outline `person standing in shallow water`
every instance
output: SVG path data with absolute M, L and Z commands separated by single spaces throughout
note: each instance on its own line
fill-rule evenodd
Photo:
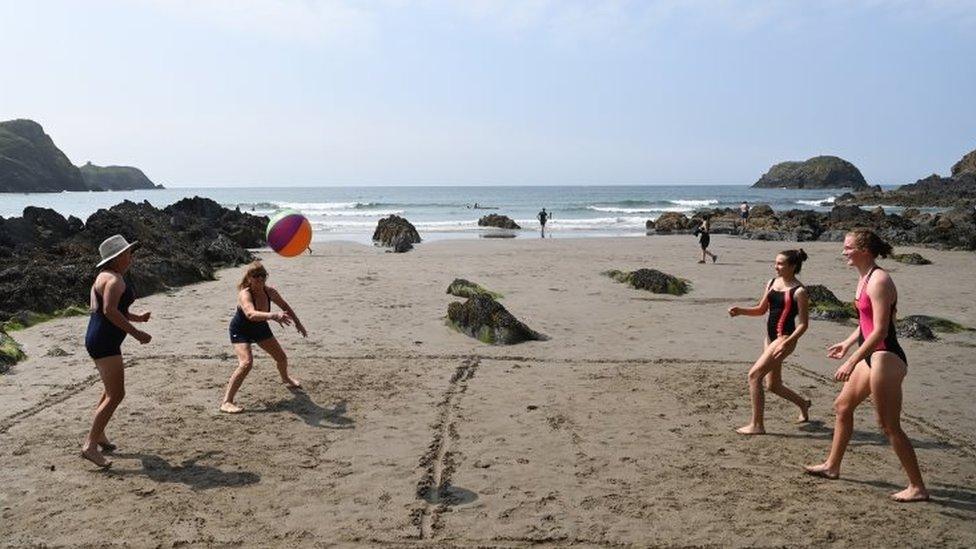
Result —
M 845 382 L 835 402 L 836 419 L 830 452 L 825 462 L 804 468 L 808 474 L 832 480 L 839 478 L 841 463 L 853 430 L 853 414 L 858 405 L 870 395 L 875 406 L 879 423 L 900 461 L 910 483 L 905 489 L 891 495 L 892 499 L 899 502 L 925 501 L 929 499 L 912 443 L 899 425 L 902 406 L 902 383 L 907 373 L 907 358 L 897 339 L 894 322 L 898 295 L 893 280 L 876 262 L 877 257 L 887 257 L 893 249 L 872 231 L 865 229 L 857 229 L 846 235 L 843 246 L 843 254 L 849 265 L 858 270 L 859 278 L 855 299 L 859 325 L 845 340 L 828 348 L 828 357 L 840 360 L 853 348 L 854 352 L 835 372 L 835 380 Z
M 541 237 L 545 239 L 545 229 L 547 221 L 552 218 L 551 213 L 548 213 L 544 207 L 537 215 L 541 226 Z
M 252 344 L 256 344 L 268 353 L 275 361 L 282 382 L 290 389 L 300 389 L 300 382 L 289 375 L 286 354 L 271 331 L 268 321 L 275 321 L 284 326 L 294 322 L 296 329 L 303 337 L 307 337 L 307 332 L 294 311 L 276 289 L 266 284 L 268 273 L 260 261 L 255 261 L 247 266 L 244 276 L 238 286 L 238 306 L 229 328 L 231 342 L 240 363 L 228 382 L 219 410 L 226 413 L 239 413 L 244 409 L 234 403 L 236 394 L 253 365 Z M 272 302 L 280 307 L 283 312 L 271 312 Z
M 706 256 L 710 256 L 714 264 L 717 260 L 718 255 L 710 252 L 707 249 L 710 244 L 710 221 L 708 217 L 704 217 L 699 227 L 695 230 L 694 234 L 698 236 L 701 250 L 701 258 L 698 262 L 700 265 L 705 263 Z
M 769 281 L 757 305 L 751 308 L 731 307 L 728 311 L 730 316 L 761 316 L 768 312 L 766 338 L 762 353 L 749 371 L 748 380 L 752 405 L 752 416 L 749 424 L 737 429 L 738 433 L 746 435 L 765 434 L 764 419 L 765 396 L 762 382 L 773 393 L 797 405 L 801 411 L 797 422 L 809 422 L 810 400 L 805 399 L 784 385 L 782 381 L 782 362 L 795 351 L 796 343 L 808 327 L 809 298 L 806 290 L 796 277 L 808 255 L 802 250 L 785 250 L 777 255 L 775 262 L 776 277 Z
M 132 286 L 125 281 L 124 276 L 132 265 L 132 255 L 139 242 L 128 243 L 122 235 L 115 235 L 102 242 L 99 248 L 101 259 L 97 266 L 100 270 L 90 290 L 91 313 L 86 333 L 85 342 L 86 349 L 93 360 L 103 383 L 104 389 L 96 409 L 91 428 L 83 443 L 81 456 L 102 468 L 109 468 L 112 462 L 104 457 L 103 452 L 110 453 L 117 447 L 109 441 L 105 433 L 106 426 L 125 395 L 124 380 L 124 368 L 121 345 L 128 333 L 142 344 L 149 343 L 152 338 L 149 334 L 136 328 L 133 322 L 149 322 L 151 313 L 136 314 L 128 311 L 136 298 Z

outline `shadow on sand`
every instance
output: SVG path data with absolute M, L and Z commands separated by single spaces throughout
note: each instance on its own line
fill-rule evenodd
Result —
M 109 475 L 122 476 L 143 475 L 154 481 L 162 483 L 179 483 L 184 484 L 195 490 L 202 490 L 220 487 L 232 487 L 243 486 L 257 483 L 261 479 L 258 474 L 250 472 L 228 472 L 209 465 L 200 465 L 196 462 L 220 454 L 212 451 L 200 454 L 184 461 L 178 465 L 172 465 L 165 459 L 156 455 L 141 453 L 115 453 L 113 457 L 125 459 L 139 459 L 142 464 L 142 469 L 124 469 L 115 467 L 105 472 Z
M 833 436 L 833 429 L 829 427 L 821 420 L 814 420 L 798 425 L 797 429 L 803 433 L 767 433 L 767 436 L 783 438 L 793 438 L 816 439 L 830 441 Z M 862 446 L 889 446 L 888 439 L 879 431 L 864 431 L 854 430 L 849 445 L 853 447 Z M 957 447 L 948 442 L 936 440 L 924 440 L 911 438 L 911 442 L 916 449 L 952 449 Z
M 294 414 L 311 426 L 316 427 L 335 429 L 354 429 L 354 420 L 346 416 L 347 410 L 346 400 L 340 401 L 331 408 L 321 406 L 312 400 L 310 396 L 303 390 L 292 390 L 292 398 L 280 400 L 276 402 L 268 403 L 264 409 L 245 410 L 245 413 L 270 413 L 286 411 Z

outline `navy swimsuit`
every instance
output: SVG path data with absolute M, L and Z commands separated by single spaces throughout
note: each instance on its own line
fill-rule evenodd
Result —
M 121 355 L 121 345 L 127 334 L 107 318 L 103 311 L 103 297 L 95 290 L 97 309 L 91 312 L 85 340 L 86 349 L 93 360 Z M 118 302 L 118 310 L 125 317 L 128 313 L 129 308 L 136 298 L 131 284 L 126 283 L 126 287 Z
M 269 325 L 267 321 L 260 321 L 256 322 L 249 320 L 239 305 L 229 327 L 230 338 L 232 343 L 257 343 L 274 337 Z M 271 301 L 265 289 L 265 296 L 268 301 L 268 310 L 263 312 L 270 312 Z

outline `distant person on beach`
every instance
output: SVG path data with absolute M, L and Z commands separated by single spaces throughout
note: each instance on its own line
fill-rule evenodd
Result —
M 117 447 L 109 441 L 105 433 L 106 426 L 125 395 L 123 358 L 120 346 L 128 333 L 142 344 L 150 342 L 151 336 L 133 326 L 133 322 L 148 322 L 151 315 L 147 312 L 140 314 L 131 313 L 129 309 L 135 299 L 134 289 L 123 277 L 132 264 L 133 250 L 138 246 L 138 242 L 128 243 L 122 235 L 113 235 L 99 245 L 100 262 L 96 265 L 100 270 L 90 290 L 90 302 L 91 312 L 85 339 L 86 350 L 94 361 L 104 386 L 90 430 L 82 446 L 81 456 L 102 468 L 111 467 L 111 461 L 105 458 L 102 452 L 110 453 Z
M 750 212 L 750 207 L 747 201 L 743 201 L 740 206 L 740 230 L 744 231 L 746 229 Z
M 547 221 L 552 217 L 551 213 L 547 212 L 546 208 L 542 208 L 540 212 L 537 215 L 540 223 L 541 229 L 541 237 L 545 239 L 545 229 Z
M 268 321 L 275 321 L 284 326 L 294 323 L 297 330 L 303 337 L 307 337 L 307 332 L 294 311 L 276 289 L 266 284 L 268 273 L 260 261 L 255 261 L 247 266 L 244 276 L 238 286 L 238 306 L 230 325 L 230 338 L 239 362 L 227 385 L 219 411 L 229 413 L 237 413 L 244 410 L 233 402 L 236 394 L 253 365 L 252 344 L 256 344 L 268 353 L 275 361 L 282 382 L 290 389 L 300 389 L 300 382 L 289 375 L 286 354 L 271 331 Z M 272 302 L 280 307 L 283 312 L 271 312 Z
M 711 256 L 713 263 L 717 262 L 717 255 L 708 251 L 707 249 L 710 244 L 710 221 L 707 216 L 703 218 L 699 227 L 695 229 L 694 234 L 699 240 L 701 251 L 701 258 L 698 262 L 700 265 L 705 263 L 706 256 Z
M 757 305 L 751 308 L 731 307 L 728 311 L 730 316 L 761 316 L 768 312 L 765 341 L 762 353 L 749 371 L 748 380 L 752 405 L 752 417 L 750 423 L 736 430 L 741 434 L 750 435 L 765 434 L 764 409 L 765 399 L 763 386 L 764 378 L 766 387 L 775 394 L 792 402 L 800 408 L 799 422 L 809 421 L 808 413 L 811 402 L 785 386 L 782 381 L 782 363 L 794 351 L 797 342 L 807 329 L 809 297 L 806 290 L 796 277 L 808 255 L 801 249 L 784 251 L 777 255 L 775 262 L 776 278 L 769 280 Z
M 888 273 L 876 264 L 877 257 L 887 257 L 893 249 L 875 233 L 867 229 L 856 229 L 846 235 L 843 245 L 843 253 L 849 265 L 858 270 L 859 278 L 855 299 L 859 325 L 845 340 L 828 348 L 828 357 L 842 360 L 853 347 L 854 353 L 842 363 L 834 375 L 835 380 L 845 382 L 835 402 L 836 417 L 830 453 L 824 463 L 804 468 L 807 473 L 831 480 L 839 478 L 841 462 L 853 431 L 853 414 L 858 405 L 870 395 L 875 406 L 879 423 L 900 461 L 910 483 L 905 489 L 891 495 L 892 499 L 899 502 L 925 501 L 929 498 L 912 444 L 900 425 L 902 402 L 902 382 L 907 373 L 907 358 L 897 339 L 895 328 L 895 317 L 898 294 L 893 281 Z

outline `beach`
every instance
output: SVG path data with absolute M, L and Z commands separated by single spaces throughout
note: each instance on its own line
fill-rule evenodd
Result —
M 679 235 L 628 238 L 451 240 L 424 243 L 406 255 L 349 242 L 315 242 L 314 253 L 287 260 L 263 250 L 270 280 L 298 312 L 310 335 L 304 340 L 291 328 L 274 328 L 305 391 L 292 393 L 282 386 L 269 356 L 255 349 L 255 366 L 236 399 L 247 411 L 231 416 L 217 411 L 226 380 L 237 365 L 227 332 L 242 268 L 221 270 L 216 279 L 137 300 L 133 311 L 152 310 L 148 345 L 125 342 L 127 394 L 107 432 L 119 446 L 111 471 L 99 471 L 77 456 L 102 386 L 83 345 L 86 317 L 56 319 L 16 333 L 29 357 L 0 378 L 0 546 L 292 546 L 441 544 L 447 546 L 939 546 L 960 547 L 976 545 L 976 377 L 972 370 L 976 331 L 940 335 L 939 342 L 902 341 L 909 358 L 903 417 L 934 501 L 902 506 L 887 499 L 907 481 L 867 402 L 857 412 L 854 434 L 839 481 L 804 476 L 801 466 L 825 459 L 833 426 L 832 402 L 840 387 L 824 348 L 849 334 L 855 325 L 815 320 L 784 367 L 784 383 L 813 401 L 810 424 L 794 424 L 795 407 L 768 393 L 766 436 L 744 437 L 734 432 L 750 415 L 746 373 L 761 350 L 764 319 L 727 317 L 728 306 L 754 304 L 772 276 L 775 253 L 794 244 L 712 236 L 719 263 L 699 265 L 695 238 Z M 928 314 L 976 328 L 976 255 L 899 246 L 898 252 L 918 251 L 934 263 L 917 267 L 883 260 L 899 288 L 898 315 Z M 505 347 L 485 345 L 446 326 L 447 284 L 462 277 L 502 294 L 506 309 L 549 339 Z M 824 284 L 845 301 L 853 299 L 857 274 L 846 267 L 837 242 L 802 243 L 810 258 L 799 277 L 805 284 Z M 650 267 L 691 281 L 692 291 L 683 296 L 652 294 L 615 282 L 600 272 Z

